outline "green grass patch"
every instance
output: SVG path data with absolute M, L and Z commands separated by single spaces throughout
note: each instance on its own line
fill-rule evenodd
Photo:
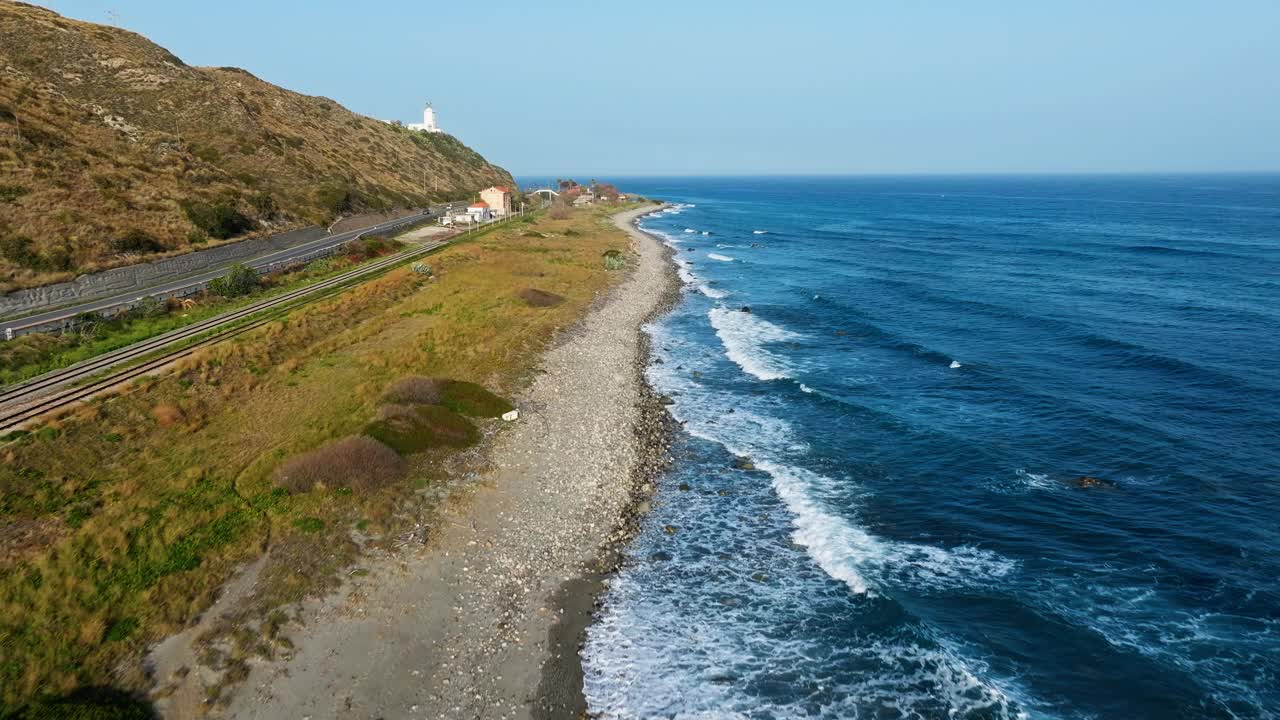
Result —
M 441 390 L 440 404 L 458 414 L 471 417 L 496 418 L 514 409 L 511 403 L 475 383 L 459 381 L 451 381 L 444 384 Z
M 444 407 L 435 405 L 424 405 L 407 408 L 403 411 L 369 424 L 364 430 L 364 434 L 377 440 L 402 454 L 410 454 L 440 447 L 462 448 L 472 445 L 479 441 L 480 433 L 466 418 Z

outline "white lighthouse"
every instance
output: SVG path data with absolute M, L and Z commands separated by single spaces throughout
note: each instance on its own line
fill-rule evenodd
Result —
M 430 102 L 427 102 L 423 112 L 423 122 L 420 124 L 409 124 L 407 127 L 412 130 L 423 131 L 433 133 L 442 132 L 437 124 L 436 114 Z

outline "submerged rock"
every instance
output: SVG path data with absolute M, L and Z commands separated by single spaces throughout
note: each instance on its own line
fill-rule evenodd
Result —
M 751 471 L 751 470 L 755 470 L 755 466 L 748 458 L 742 457 L 736 457 L 732 463 L 732 467 L 736 469 Z
M 1084 475 L 1070 480 L 1069 484 L 1080 489 L 1099 488 L 1116 488 L 1115 482 L 1093 476 Z

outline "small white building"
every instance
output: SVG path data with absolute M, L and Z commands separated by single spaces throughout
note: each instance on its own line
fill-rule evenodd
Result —
M 468 206 L 467 211 L 467 215 L 471 216 L 474 222 L 487 222 L 493 218 L 493 213 L 488 203 L 483 200 L 475 202 Z
M 430 102 L 427 102 L 423 114 L 423 122 L 420 124 L 410 124 L 406 126 L 412 130 L 422 131 L 432 133 L 442 132 L 437 123 L 436 113 L 433 108 Z

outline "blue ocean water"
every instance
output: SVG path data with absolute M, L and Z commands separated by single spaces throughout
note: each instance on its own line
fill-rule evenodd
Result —
M 641 223 L 674 248 L 687 284 L 678 308 L 651 328 L 655 358 L 648 375 L 682 425 L 673 469 L 662 479 L 654 509 L 610 589 L 583 652 L 589 707 L 607 717 L 750 718 L 1271 718 L 1280 714 L 1280 177 L 1276 176 L 634 179 L 621 186 L 680 204 Z

